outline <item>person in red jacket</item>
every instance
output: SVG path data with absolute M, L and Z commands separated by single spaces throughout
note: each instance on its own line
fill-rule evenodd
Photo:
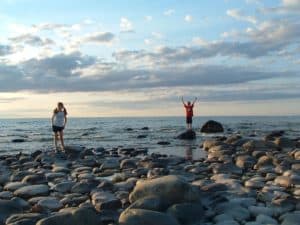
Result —
M 187 129 L 192 129 L 192 125 L 193 109 L 194 105 L 197 99 L 196 97 L 195 99 L 192 104 L 189 100 L 187 103 L 187 105 L 184 101 L 183 96 L 182 98 L 182 102 L 185 108 L 186 112 L 186 119 Z

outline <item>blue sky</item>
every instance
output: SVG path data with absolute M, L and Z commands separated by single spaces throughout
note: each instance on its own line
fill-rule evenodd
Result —
M 300 86 L 300 0 L 280 0 L 276 1 L 248 0 L 221 0 L 201 1 L 189 0 L 181 1 L 169 0 L 153 1 L 139 0 L 123 1 L 119 0 L 103 1 L 96 0 L 74 1 L 5 0 L 0 2 L 0 104 L 2 117 L 46 117 L 58 101 L 64 101 L 70 108 L 73 116 L 123 116 L 182 115 L 182 107 L 178 101 L 182 95 L 187 99 L 197 96 L 199 100 L 198 115 L 290 115 L 299 114 Z

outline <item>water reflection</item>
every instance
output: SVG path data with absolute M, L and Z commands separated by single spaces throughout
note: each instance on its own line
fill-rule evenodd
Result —
M 186 160 L 193 161 L 193 153 L 192 146 L 186 146 L 185 149 L 185 156 Z

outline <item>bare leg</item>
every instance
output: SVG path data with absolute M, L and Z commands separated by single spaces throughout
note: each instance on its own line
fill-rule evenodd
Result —
M 58 134 L 56 131 L 54 134 L 54 140 L 55 150 L 56 152 L 58 147 L 57 144 L 58 138 Z
M 61 148 L 63 152 L 65 148 L 64 144 L 63 131 L 60 131 L 59 133 L 61 144 Z

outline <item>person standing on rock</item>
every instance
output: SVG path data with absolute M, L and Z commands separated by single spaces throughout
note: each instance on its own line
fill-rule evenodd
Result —
M 52 119 L 52 127 L 54 134 L 54 138 L 55 150 L 57 153 L 58 147 L 57 145 L 58 139 L 60 139 L 61 145 L 61 149 L 63 152 L 65 147 L 64 144 L 64 140 L 63 131 L 66 125 L 67 121 L 67 111 L 62 102 L 58 102 L 57 107 L 54 109 Z
M 193 102 L 192 104 L 189 100 L 187 103 L 187 105 L 184 101 L 183 96 L 182 98 L 182 102 L 185 108 L 186 112 L 186 119 L 187 129 L 191 129 L 190 130 L 192 129 L 192 125 L 193 109 L 194 105 L 197 99 L 196 97 Z

